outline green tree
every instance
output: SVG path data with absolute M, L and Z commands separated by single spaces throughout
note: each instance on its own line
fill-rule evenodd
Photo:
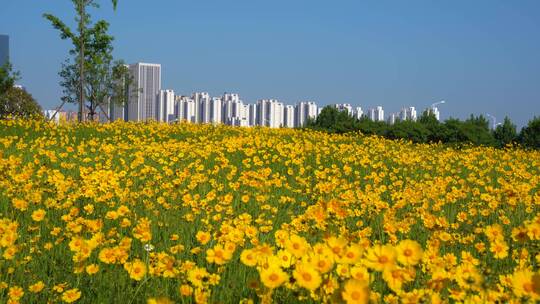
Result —
M 524 146 L 536 149 L 540 149 L 540 117 L 535 117 L 530 121 L 529 121 L 528 125 L 522 129 L 519 137 L 520 141 Z
M 516 129 L 516 125 L 514 125 L 508 117 L 505 117 L 504 122 L 500 125 L 497 126 L 493 133 L 493 135 L 499 147 L 503 147 L 508 144 L 515 142 L 518 136 Z
M 123 61 L 113 61 L 112 53 L 113 49 L 112 42 L 115 39 L 107 33 L 109 25 L 106 21 L 98 21 L 94 27 L 88 30 L 90 37 L 87 47 L 85 65 L 86 75 L 86 79 L 84 83 L 84 91 L 87 99 L 84 104 L 88 112 L 89 119 L 93 120 L 98 113 L 98 109 L 104 111 L 103 107 L 109 106 L 109 104 L 124 104 L 127 100 L 127 86 L 131 80 L 128 69 Z M 79 91 L 79 72 L 78 63 L 69 59 L 64 63 L 60 73 L 64 96 L 63 95 L 62 100 L 69 103 L 74 103 L 78 101 Z
M 96 31 L 96 27 L 90 28 L 91 22 L 91 18 L 88 12 L 88 8 L 93 7 L 98 9 L 99 6 L 96 0 L 71 0 L 74 6 L 76 15 L 75 20 L 78 23 L 76 33 L 57 17 L 51 14 L 44 14 L 44 17 L 49 20 L 54 28 L 60 31 L 60 36 L 62 40 L 69 39 L 72 43 L 74 48 L 68 53 L 72 56 L 74 56 L 78 66 L 76 85 L 78 90 L 79 116 L 79 121 L 84 121 L 83 110 L 85 102 L 85 92 L 86 70 L 88 58 L 87 54 L 87 49 L 92 35 L 91 34 Z M 117 0 L 112 0 L 114 9 L 116 9 L 117 4 Z
M 398 121 L 388 129 L 387 137 L 391 139 L 403 139 L 410 140 L 416 143 L 424 143 L 428 141 L 429 131 L 423 124 L 409 120 L 403 121 Z
M 0 96 L 1 96 L 7 93 L 14 86 L 16 81 L 20 79 L 20 74 L 17 72 L 13 71 L 11 63 L 7 62 L 4 66 L 0 66 Z
M 307 126 L 311 128 L 320 130 L 324 130 L 331 133 L 345 133 L 354 131 L 358 130 L 357 124 L 357 120 L 344 111 L 340 111 L 332 106 L 328 106 L 323 108 L 321 112 L 318 116 L 314 121 L 309 120 Z
M 30 94 L 25 91 L 25 90 L 11 86 L 5 93 L 0 96 L 0 120 L 11 116 L 27 118 L 42 116 L 42 109 Z

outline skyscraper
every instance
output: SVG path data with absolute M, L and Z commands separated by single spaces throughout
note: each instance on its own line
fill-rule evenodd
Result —
M 354 111 L 354 117 L 357 119 L 361 119 L 364 113 L 361 107 L 356 107 Z
M 335 104 L 334 107 L 340 111 L 345 111 L 350 115 L 352 116 L 353 114 L 353 109 L 351 105 L 349 104 Z
M 131 75 L 133 79 L 130 90 L 130 95 L 127 107 L 127 119 L 131 121 L 159 120 L 158 109 L 158 96 L 161 89 L 161 64 L 138 63 L 129 65 L 130 76 Z
M 294 128 L 295 126 L 295 110 L 294 106 L 290 105 L 286 105 L 284 108 L 284 115 L 283 122 L 284 120 L 283 126 L 289 128 Z
M 315 119 L 318 115 L 321 109 L 318 109 L 316 104 L 313 102 L 301 102 L 296 105 L 295 123 L 295 127 L 302 127 L 306 124 L 308 119 Z
M 415 108 L 416 107 L 410 107 L 406 108 L 403 108 L 400 113 L 400 119 L 403 121 L 409 120 L 412 121 L 416 121 L 417 119 L 417 112 Z
M 9 36 L 5 35 L 0 35 L 0 66 L 2 66 L 9 61 Z
M 161 90 L 158 97 L 158 101 L 157 106 L 158 106 L 157 113 L 158 115 L 156 120 L 163 122 L 169 122 L 175 120 L 175 94 L 173 90 Z

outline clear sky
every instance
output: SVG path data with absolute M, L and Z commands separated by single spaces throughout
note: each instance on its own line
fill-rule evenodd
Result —
M 93 11 L 94 17 L 107 19 L 111 24 L 111 31 L 115 38 L 115 56 L 130 63 L 141 61 L 162 64 L 163 87 L 185 95 L 195 91 L 206 91 L 216 96 L 226 92 L 238 92 L 244 101 L 250 103 L 262 98 L 276 98 L 290 105 L 302 100 L 314 100 L 320 105 L 346 102 L 366 108 L 378 105 L 384 106 L 386 114 L 399 111 L 403 106 L 415 106 L 422 109 L 439 100 L 448 101 L 441 108 L 443 118 L 452 117 L 464 118 L 470 114 L 491 113 L 501 121 L 506 114 L 520 127 L 535 115 L 540 115 L 540 0 L 503 1 L 495 0 L 399 1 L 375 0 L 371 1 L 347 0 L 326 1 L 310 0 L 207 0 L 203 1 L 165 0 L 119 0 L 118 10 L 113 12 L 109 1 L 100 0 L 103 8 Z M 73 14 L 70 0 L 2 0 L 0 12 L 0 33 L 10 35 L 12 61 L 23 77 L 21 82 L 45 108 L 52 108 L 59 104 L 61 93 L 57 74 L 70 46 L 68 42 L 60 40 L 58 34 L 41 16 L 46 11 L 73 22 Z

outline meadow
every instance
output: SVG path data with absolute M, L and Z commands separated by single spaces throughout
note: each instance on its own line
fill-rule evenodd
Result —
M 0 122 L 0 303 L 312 303 L 534 303 L 540 300 L 540 152 L 513 147 L 502 149 L 470 146 L 458 149 L 438 144 L 416 144 L 354 134 L 336 135 L 304 130 L 254 128 L 248 129 L 209 125 L 133 123 L 55 125 L 37 121 L 9 120 Z

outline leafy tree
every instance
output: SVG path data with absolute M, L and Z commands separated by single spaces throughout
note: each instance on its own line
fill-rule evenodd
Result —
M 422 124 L 409 120 L 399 121 L 390 127 L 387 133 L 387 137 L 394 139 L 407 139 L 412 141 L 416 143 L 424 143 L 428 141 L 428 137 L 429 133 L 428 129 Z
M 540 149 L 540 117 L 534 117 L 528 124 L 527 126 L 523 128 L 521 132 L 519 137 L 520 141 L 524 146 L 536 149 Z
M 505 117 L 504 121 L 500 126 L 499 124 L 495 130 L 494 129 L 493 135 L 499 147 L 503 147 L 508 144 L 515 142 L 518 136 L 516 129 L 516 125 L 514 125 L 508 117 Z
M 0 96 L 1 96 L 5 94 L 14 86 L 16 81 L 20 79 L 20 74 L 17 72 L 13 71 L 11 63 L 7 62 L 4 66 L 0 66 Z
M 314 121 L 309 120 L 307 126 L 316 129 L 325 130 L 332 133 L 344 133 L 353 131 L 357 130 L 357 120 L 344 111 L 340 111 L 332 106 L 325 107 Z
M 494 137 L 493 137 L 489 127 L 489 121 L 482 115 L 476 117 L 472 115 L 464 122 L 461 127 L 461 131 L 466 141 L 478 145 L 494 145 L 495 141 Z
M 31 95 L 22 89 L 11 86 L 5 93 L 0 96 L 0 118 L 5 118 L 10 116 L 14 116 L 26 118 L 34 117 L 42 115 L 42 110 L 41 108 Z
M 120 104 L 127 102 L 126 86 L 126 81 L 131 82 L 128 69 L 123 61 L 113 61 L 112 53 L 113 47 L 112 45 L 113 37 L 107 34 L 108 27 L 108 23 L 104 21 L 99 21 L 90 31 L 90 40 L 87 46 L 85 67 L 86 73 L 86 80 L 84 83 L 84 89 L 87 100 L 84 105 L 88 111 L 89 120 L 93 120 L 98 113 L 98 109 L 103 110 L 103 107 L 109 105 L 109 103 Z M 78 101 L 79 91 L 79 73 L 78 64 L 68 59 L 63 65 L 60 75 L 62 79 L 61 84 L 64 89 L 62 100 L 69 103 L 74 103 Z
M 71 0 L 74 6 L 76 15 L 75 20 L 78 25 L 76 30 L 77 34 L 62 21 L 57 17 L 51 14 L 44 14 L 44 17 L 49 20 L 54 28 L 60 31 L 60 36 L 62 40 L 69 39 L 72 43 L 74 48 L 68 52 L 74 57 L 77 65 L 76 79 L 69 79 L 71 87 L 76 87 L 78 94 L 77 101 L 79 104 L 79 121 L 84 121 L 83 110 L 85 102 L 85 84 L 87 76 L 87 69 L 89 66 L 88 62 L 95 54 L 99 50 L 105 53 L 108 49 L 106 44 L 111 43 L 106 41 L 108 37 L 100 36 L 96 36 L 97 33 L 101 33 L 100 28 L 104 22 L 99 22 L 93 27 L 91 27 L 91 18 L 88 12 L 88 8 L 93 7 L 98 9 L 99 6 L 96 0 Z M 112 0 L 114 10 L 117 5 L 117 0 Z M 66 65 L 75 65 L 68 62 L 63 68 L 62 73 L 66 69 Z M 99 43 L 92 45 L 92 37 L 94 42 Z M 88 72 L 91 73 L 95 72 L 90 69 Z M 73 84 L 71 81 L 75 81 Z

